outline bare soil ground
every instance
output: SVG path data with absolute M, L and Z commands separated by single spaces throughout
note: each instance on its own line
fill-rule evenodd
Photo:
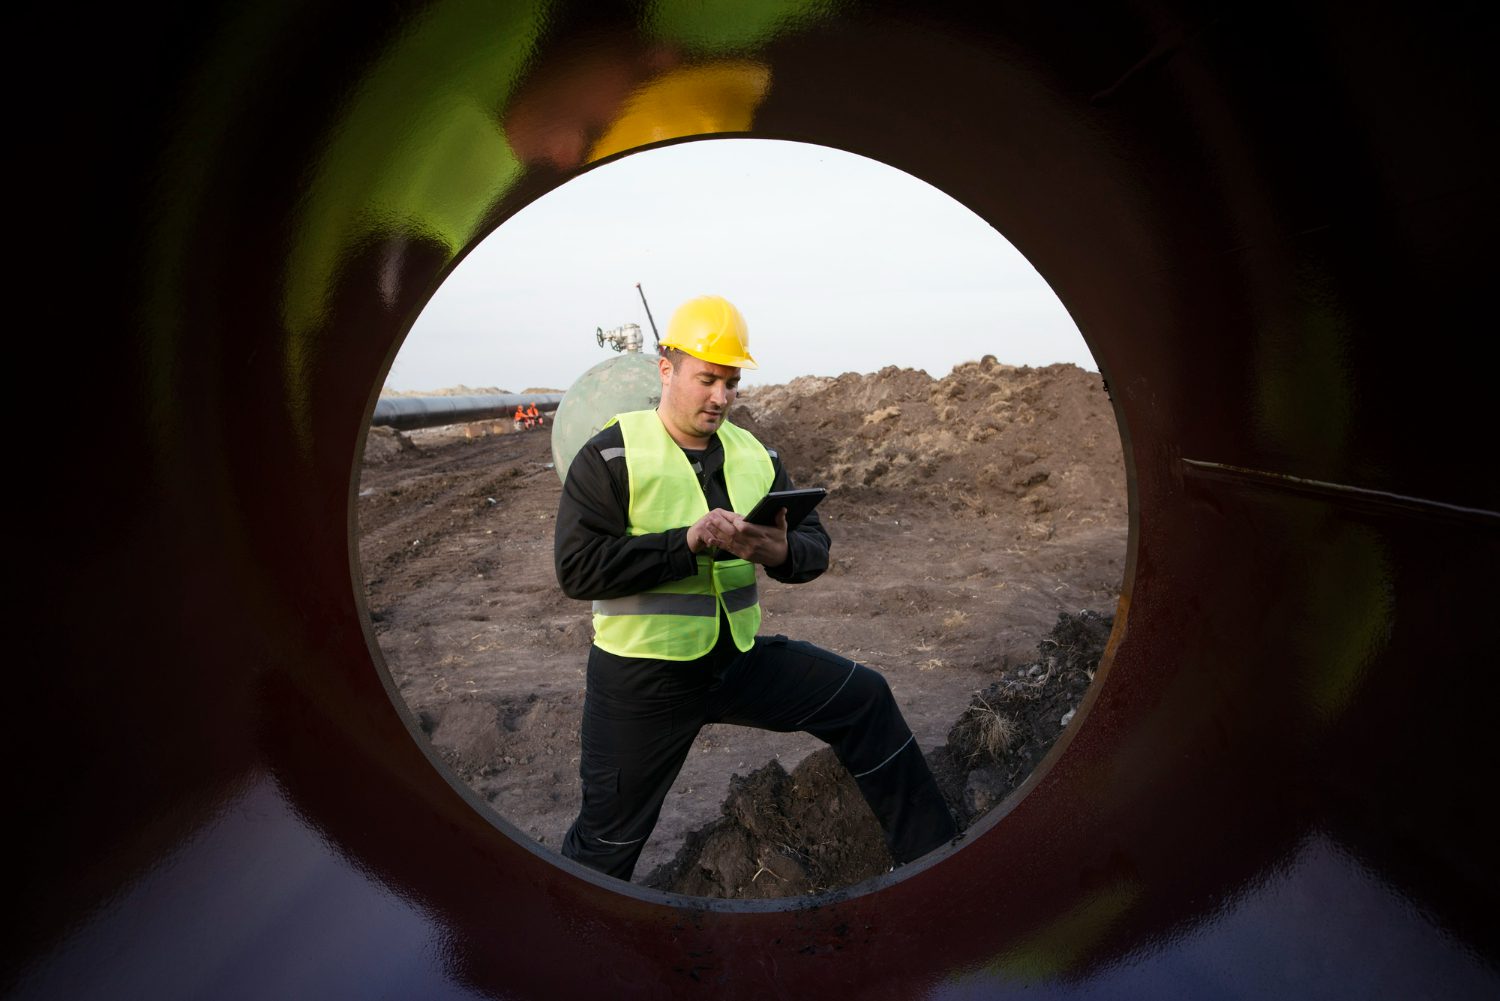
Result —
M 820 644 L 883 671 L 958 813 L 968 823 L 1021 781 L 1062 730 L 1062 719 L 1089 682 L 1119 594 L 1126 554 L 1126 492 L 1117 427 L 1098 376 L 1068 365 L 1016 369 L 986 357 L 937 380 L 912 369 L 802 380 L 745 391 L 731 418 L 780 451 L 795 482 L 832 490 L 820 511 L 834 540 L 832 568 L 820 580 L 796 587 L 761 581 L 767 629 Z M 555 850 L 578 808 L 578 733 L 590 632 L 588 605 L 562 596 L 552 572 L 553 526 L 560 487 L 546 430 L 513 433 L 505 423 L 400 433 L 371 429 L 358 498 L 359 554 L 373 627 L 394 685 L 444 762 L 519 833 Z M 708 895 L 777 896 L 846 885 L 889 866 L 872 817 L 826 758 L 814 737 L 711 725 L 700 734 L 637 869 L 636 881 Z M 839 858 L 814 864 L 815 847 L 829 838 L 810 818 L 853 817 Z M 723 834 L 726 819 L 761 818 L 738 843 Z M 1014 731 L 1004 741 L 975 723 L 1009 718 Z M 822 808 L 810 811 L 785 795 L 792 789 Z M 983 692 L 991 714 L 970 707 Z

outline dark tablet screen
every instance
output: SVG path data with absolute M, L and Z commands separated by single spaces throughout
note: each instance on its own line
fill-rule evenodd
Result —
M 806 516 L 828 493 L 822 486 L 781 491 L 773 491 L 767 494 L 745 518 L 752 523 L 762 525 L 774 525 L 777 511 L 784 506 L 787 510 L 787 523 L 788 531 L 797 526 Z

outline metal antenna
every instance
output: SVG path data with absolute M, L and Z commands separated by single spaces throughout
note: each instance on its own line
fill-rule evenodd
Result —
M 655 338 L 658 352 L 660 352 L 660 337 L 640 283 L 636 283 L 635 287 L 639 293 Z

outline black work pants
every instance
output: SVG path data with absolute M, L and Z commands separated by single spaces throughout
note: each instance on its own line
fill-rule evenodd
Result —
M 700 728 L 707 723 L 733 723 L 781 732 L 806 731 L 831 745 L 883 826 L 890 853 L 900 864 L 915 859 L 955 836 L 955 822 L 884 679 L 878 672 L 804 642 L 761 636 L 747 653 L 721 647 L 705 658 L 689 662 L 624 659 L 591 647 L 581 739 L 582 809 L 563 842 L 562 854 L 609 875 L 628 880 L 660 813 L 661 806 Z

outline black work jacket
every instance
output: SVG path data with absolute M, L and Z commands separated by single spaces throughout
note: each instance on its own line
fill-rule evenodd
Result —
M 692 576 L 696 571 L 696 558 L 686 543 L 687 526 L 639 536 L 628 536 L 629 483 L 622 431 L 612 424 L 587 441 L 573 460 L 564 485 L 555 528 L 555 570 L 560 585 L 569 598 L 599 600 L 633 595 L 667 582 Z M 786 583 L 802 583 L 816 578 L 827 568 L 830 539 L 814 511 L 788 534 L 788 558 L 781 566 L 764 568 L 771 578 Z M 731 509 L 723 474 L 724 453 L 716 433 L 700 456 L 684 449 L 697 472 L 709 508 Z M 773 490 L 791 489 L 791 483 L 778 454 L 769 449 L 774 469 Z

